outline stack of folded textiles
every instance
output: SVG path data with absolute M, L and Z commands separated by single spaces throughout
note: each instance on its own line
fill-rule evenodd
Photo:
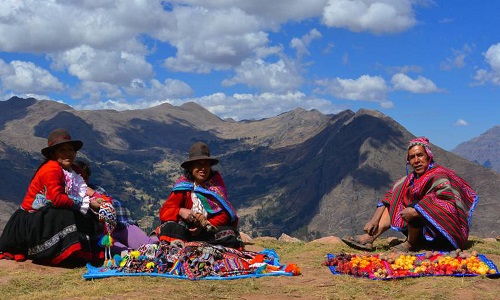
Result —
M 137 275 L 149 275 L 182 278 L 193 280 L 199 279 L 234 278 L 256 277 L 274 275 L 300 275 L 300 268 L 294 264 L 281 265 L 278 256 L 275 251 L 266 249 L 260 252 L 243 251 L 218 245 L 213 245 L 202 242 L 189 242 L 182 245 L 161 242 L 157 244 L 145 244 L 137 249 L 123 252 L 121 256 L 116 254 L 111 265 L 107 265 L 97 268 L 87 265 L 88 271 L 83 278 L 90 279 L 114 276 Z

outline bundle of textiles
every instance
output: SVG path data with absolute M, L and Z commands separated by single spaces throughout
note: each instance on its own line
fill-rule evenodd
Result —
M 172 275 L 194 280 L 206 277 L 229 277 L 252 274 L 262 274 L 276 272 L 288 273 L 288 275 L 297 275 L 301 272 L 295 264 L 280 265 L 278 255 L 272 250 L 265 250 L 261 252 L 242 251 L 231 248 L 200 242 L 190 242 L 183 245 L 172 243 L 161 242 L 157 244 L 145 244 L 135 250 L 128 251 L 114 257 L 115 265 L 101 268 L 101 273 L 112 270 L 115 277 L 119 273 L 125 274 L 138 273 L 145 274 L 150 273 Z

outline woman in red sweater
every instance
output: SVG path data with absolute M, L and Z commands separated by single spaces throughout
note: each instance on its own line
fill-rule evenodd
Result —
M 211 157 L 209 147 L 200 141 L 191 146 L 188 160 L 184 161 L 181 166 L 184 170 L 184 174 L 176 183 L 170 195 L 161 208 L 159 213 L 161 224 L 156 231 L 160 240 L 171 242 L 178 240 L 182 242 L 193 241 L 204 241 L 234 248 L 242 248 L 243 244 L 237 229 L 238 217 L 234 209 L 227 199 L 225 184 L 219 172 L 212 170 L 212 166 L 218 164 L 218 159 Z
M 98 212 L 105 197 L 88 187 L 84 180 L 80 175 L 80 169 L 73 164 L 77 152 L 84 144 L 80 141 L 71 139 L 69 132 L 65 129 L 55 129 L 48 137 L 48 146 L 41 150 L 45 160 L 36 172 L 31 181 L 28 190 L 20 207 L 11 217 L 6 225 L 0 238 L 0 258 L 23 260 L 27 258 L 42 264 L 57 265 L 63 262 L 72 263 L 82 263 L 97 260 L 103 257 L 103 249 L 98 246 L 98 238 L 104 232 L 94 212 Z

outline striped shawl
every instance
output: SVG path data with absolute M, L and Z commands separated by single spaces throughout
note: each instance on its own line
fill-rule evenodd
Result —
M 477 195 L 467 182 L 450 169 L 434 164 L 426 173 L 419 178 L 416 177 L 414 172 L 398 181 L 381 202 L 388 208 L 391 219 L 391 228 L 398 231 L 407 231 L 407 222 L 403 220 L 399 214 L 405 207 L 412 206 L 424 217 L 423 235 L 431 242 L 438 233 L 442 235 L 456 248 L 465 248 L 468 237 L 472 213 L 479 199 Z
M 188 180 L 184 175 L 174 184 L 173 191 L 193 191 L 198 197 L 207 213 L 211 214 L 215 214 L 219 212 L 223 209 L 228 212 L 231 219 L 231 223 L 238 221 L 238 217 L 236 211 L 227 199 L 226 188 L 223 179 L 219 172 L 215 172 L 214 176 L 212 177 L 201 185 L 197 186 L 194 185 L 193 181 Z

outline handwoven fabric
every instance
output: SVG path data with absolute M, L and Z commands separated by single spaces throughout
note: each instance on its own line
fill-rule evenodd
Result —
M 278 256 L 274 250 L 267 249 L 260 252 L 242 251 L 231 248 L 200 242 L 188 242 L 183 247 L 162 242 L 158 244 L 145 244 L 136 250 L 132 250 L 120 258 L 115 256 L 116 265 L 112 267 L 103 267 L 97 268 L 87 264 L 87 273 L 82 277 L 89 279 L 117 276 L 160 276 L 174 278 L 194 280 L 205 279 L 227 279 L 246 278 L 266 276 L 286 276 L 299 275 L 289 270 L 299 270 L 295 264 L 281 265 Z
M 227 195 L 225 185 L 221 175 L 217 171 L 214 176 L 201 185 L 194 185 L 194 182 L 189 180 L 183 175 L 174 185 L 173 191 L 194 191 L 201 202 L 206 212 L 210 214 L 214 214 L 221 211 L 222 209 L 226 210 L 229 214 L 232 222 L 238 221 L 238 217 L 236 211 L 227 199 Z
M 479 199 L 477 195 L 467 182 L 451 170 L 436 164 L 419 178 L 417 178 L 414 172 L 398 181 L 386 195 L 382 203 L 389 208 L 389 212 L 391 219 L 391 226 L 394 230 L 401 231 L 407 230 L 407 222 L 403 220 L 398 213 L 408 206 L 412 206 L 424 217 L 424 226 L 423 230 L 427 240 L 432 240 L 435 236 L 436 230 L 448 240 L 456 248 L 464 248 L 468 238 L 471 218 L 474 209 Z

